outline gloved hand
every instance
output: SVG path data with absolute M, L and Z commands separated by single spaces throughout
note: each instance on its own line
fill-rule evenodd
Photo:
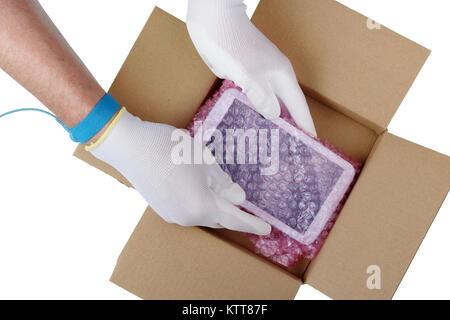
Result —
M 242 0 L 189 0 L 187 23 L 188 31 L 195 46 L 204 61 L 215 74 L 219 78 L 232 80 L 241 88 L 258 111 L 268 119 L 278 118 L 280 114 L 280 107 L 276 96 L 282 100 L 298 125 L 310 133 L 316 136 L 316 132 L 304 94 L 298 84 L 296 76 L 289 59 L 253 25 L 246 14 L 246 7 Z
M 245 192 L 221 169 L 208 149 L 204 147 L 205 161 L 201 164 L 175 164 L 178 160 L 175 145 L 179 146 L 179 140 L 171 137 L 175 128 L 167 125 L 143 121 L 122 109 L 103 136 L 93 145 L 86 148 L 97 158 L 111 165 L 124 175 L 128 180 L 140 193 L 147 202 L 165 221 L 185 226 L 205 226 L 215 228 L 224 228 L 261 235 L 270 234 L 271 226 L 258 218 L 240 210 L 235 206 L 243 203 L 245 199 Z M 185 145 L 186 143 L 203 147 L 197 139 L 193 139 L 186 133 L 178 130 L 177 134 L 181 134 Z

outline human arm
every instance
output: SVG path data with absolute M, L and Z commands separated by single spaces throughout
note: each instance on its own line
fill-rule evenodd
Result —
M 89 140 L 91 154 L 119 170 L 135 187 L 149 204 L 166 221 L 187 226 L 198 225 L 213 227 L 225 227 L 235 230 L 264 234 L 270 232 L 270 226 L 261 220 L 243 212 L 233 205 L 239 205 L 245 198 L 245 192 L 223 173 L 217 163 L 199 166 L 193 165 L 175 165 L 171 158 L 171 134 L 176 128 L 160 124 L 143 121 L 123 109 L 110 118 L 107 124 Z M 45 105 L 69 128 L 75 127 L 87 117 L 105 95 L 104 91 L 63 37 L 37 1 L 31 0 L 0 0 L 0 67 L 38 98 Z

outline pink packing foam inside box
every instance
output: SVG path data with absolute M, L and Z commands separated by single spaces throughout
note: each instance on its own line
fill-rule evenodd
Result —
M 255 111 L 248 99 L 233 82 L 225 80 L 219 90 L 201 107 L 188 127 L 191 135 L 201 139 L 204 144 L 209 147 L 223 170 L 231 176 L 232 180 L 240 185 L 246 192 L 246 200 L 241 208 L 263 219 L 272 225 L 272 232 L 266 236 L 248 235 L 256 252 L 286 267 L 291 267 L 302 257 L 309 259 L 315 258 L 326 239 L 359 172 L 360 164 L 350 158 L 329 144 L 313 137 L 297 127 L 281 101 L 281 118 L 272 121 L 265 119 Z

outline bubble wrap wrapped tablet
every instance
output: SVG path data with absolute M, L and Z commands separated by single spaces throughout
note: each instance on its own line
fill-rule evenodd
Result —
M 283 105 L 281 118 L 271 121 L 264 118 L 254 110 L 246 96 L 230 81 L 225 81 L 220 89 L 198 112 L 188 128 L 192 135 L 201 135 L 204 144 L 209 147 L 224 171 L 245 190 L 247 198 L 241 208 L 261 218 L 273 226 L 271 234 L 267 236 L 248 235 L 257 252 L 284 266 L 291 267 L 302 257 L 312 259 L 317 255 L 330 230 L 359 170 L 359 164 L 342 154 L 333 147 L 314 138 L 297 127 Z

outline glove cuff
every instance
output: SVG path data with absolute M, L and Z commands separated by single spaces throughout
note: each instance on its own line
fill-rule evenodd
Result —
M 91 151 L 93 150 L 97 147 L 104 141 L 111 131 L 119 121 L 122 117 L 125 112 L 126 112 L 126 108 L 122 107 L 117 115 L 113 120 L 108 127 L 101 136 L 96 142 L 85 146 L 85 150 L 87 151 Z

